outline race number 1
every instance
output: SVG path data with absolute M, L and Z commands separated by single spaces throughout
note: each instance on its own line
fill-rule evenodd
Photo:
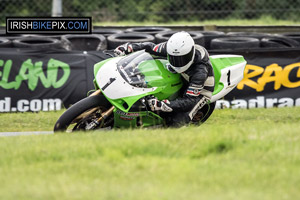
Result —
M 227 74 L 227 79 L 228 85 L 229 87 L 231 83 L 230 82 L 230 73 L 231 75 L 230 69 Z

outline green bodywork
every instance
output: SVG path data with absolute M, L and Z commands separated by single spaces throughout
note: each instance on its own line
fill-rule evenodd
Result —
M 114 128 L 133 128 L 139 126 L 147 127 L 148 126 L 162 125 L 165 121 L 160 116 L 150 111 L 130 112 L 129 111 L 133 104 L 145 96 L 152 95 L 156 97 L 160 100 L 167 99 L 172 100 L 176 98 L 180 90 L 183 85 L 183 82 L 180 74 L 176 74 L 172 73 L 166 69 L 167 61 L 168 60 L 154 59 L 152 60 L 148 60 L 141 62 L 138 66 L 139 71 L 144 75 L 147 88 L 151 88 L 156 87 L 157 89 L 153 91 L 140 95 L 126 97 L 118 99 L 111 99 L 106 97 L 111 104 L 115 106 L 114 115 Z M 241 63 L 245 61 L 243 57 L 228 57 L 224 58 L 212 58 L 210 59 L 213 66 L 215 78 L 215 86 L 213 96 L 219 92 L 223 89 L 224 85 L 219 82 L 221 75 L 221 70 L 226 67 Z M 108 61 L 116 58 L 110 58 L 110 59 L 102 61 L 94 65 L 94 72 L 95 78 L 100 68 Z M 100 89 L 96 81 L 95 79 L 94 82 L 96 89 Z

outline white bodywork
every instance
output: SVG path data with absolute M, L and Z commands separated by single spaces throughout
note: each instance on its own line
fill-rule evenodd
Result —
M 145 94 L 149 92 L 155 91 L 157 89 L 156 87 L 150 88 L 141 88 L 135 87 L 126 82 L 118 71 L 117 66 L 117 62 L 123 57 L 119 57 L 111 60 L 106 63 L 101 67 L 97 73 L 96 78 L 96 80 L 103 93 L 109 98 L 112 99 L 118 99 L 131 96 L 135 96 Z M 112 82 L 110 83 L 110 79 L 112 78 L 116 79 Z M 108 85 L 103 91 L 104 86 L 109 83 L 109 87 Z
M 245 66 L 246 66 L 246 60 L 245 62 L 235 65 L 227 67 L 221 70 L 221 76 L 219 82 L 223 83 L 224 87 L 220 92 L 212 96 L 211 101 L 212 102 L 214 102 L 219 99 L 225 96 L 226 95 L 236 87 L 239 82 L 243 79 Z M 239 57 L 241 57 L 243 56 L 233 55 L 218 55 L 214 56 L 210 56 L 212 59 L 217 58 Z M 230 81 L 230 85 L 228 85 L 228 73 L 230 70 L 230 75 L 229 77 Z

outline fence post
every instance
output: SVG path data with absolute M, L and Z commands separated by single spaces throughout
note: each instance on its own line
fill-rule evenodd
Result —
M 52 0 L 52 15 L 50 16 L 55 17 L 61 17 L 63 13 L 62 12 L 62 0 Z

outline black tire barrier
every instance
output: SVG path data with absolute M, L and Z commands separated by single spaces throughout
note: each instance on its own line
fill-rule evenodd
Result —
M 273 36 L 269 36 L 261 39 L 260 46 L 263 48 L 288 48 L 299 47 L 300 45 L 300 43 L 298 41 L 291 39 L 287 37 L 283 37 L 279 35 L 275 35 Z
M 24 37 L 34 37 L 47 38 L 61 40 L 61 36 L 62 38 L 63 34 L 25 34 L 21 36 Z
M 220 49 L 245 49 L 254 48 L 258 48 L 260 47 L 260 43 L 259 39 L 255 38 L 245 37 L 225 37 L 221 38 L 217 38 L 212 40 L 211 43 L 211 50 Z
M 16 39 L 22 38 L 24 36 L 20 34 L 11 34 L 7 35 L 6 32 L 6 30 L 2 29 L 0 31 L 0 36 L 1 38 L 5 38 L 11 41 L 15 40 Z
M 3 34 L 5 35 L 0 34 L 1 39 L 2 38 L 5 38 L 11 41 L 12 42 L 14 40 L 19 39 L 25 37 L 22 35 L 17 34 L 13 35 L 9 35 Z
M 267 33 L 263 33 L 247 32 L 229 32 L 225 35 L 232 37 L 234 36 L 241 37 L 247 37 L 256 38 L 261 40 L 262 38 L 270 36 L 271 35 Z
M 280 34 L 284 37 L 286 37 L 294 40 L 300 43 L 300 32 L 289 32 L 287 33 Z
M 59 40 L 55 39 L 38 37 L 26 37 L 22 38 L 13 40 L 12 45 L 13 43 L 13 47 L 22 48 L 26 48 L 43 49 L 60 49 L 61 47 L 61 43 Z
M 155 42 L 155 37 L 151 35 L 147 34 L 135 33 L 122 33 L 120 34 L 115 34 L 108 36 L 107 41 L 108 39 L 108 49 L 114 49 L 120 45 L 121 45 L 128 42 L 136 43 L 139 42 Z
M 203 34 L 204 38 L 204 47 L 209 50 L 210 48 L 211 50 L 211 40 L 216 39 L 214 38 L 226 37 L 225 33 L 221 31 L 198 31 Z
M 0 38 L 0 48 L 6 48 L 11 47 L 11 41 L 5 38 Z
M 178 31 L 169 31 L 165 32 L 162 32 L 155 35 L 156 41 L 156 43 L 161 43 L 167 41 L 168 41 L 169 38 L 175 33 L 180 32 Z M 205 41 L 203 34 L 199 32 L 195 31 L 187 31 L 191 36 L 194 40 L 196 45 L 197 44 L 198 44 L 202 46 L 204 45 Z
M 106 38 L 102 35 L 98 34 L 93 34 L 87 35 L 89 34 L 85 35 L 63 35 L 61 38 L 61 40 L 63 48 L 69 51 L 75 50 L 82 51 L 102 51 L 106 49 L 107 49 L 107 42 Z
M 159 33 L 168 31 L 172 31 L 171 30 L 170 28 L 158 27 L 138 27 L 134 28 L 129 28 L 125 30 L 125 32 L 132 33 L 138 33 L 149 34 L 154 36 Z
M 118 29 L 113 29 L 101 28 L 97 28 L 91 31 L 93 32 L 91 33 L 95 34 L 99 34 L 105 36 L 106 38 L 111 35 L 115 34 L 119 34 L 124 32 L 123 31 Z

